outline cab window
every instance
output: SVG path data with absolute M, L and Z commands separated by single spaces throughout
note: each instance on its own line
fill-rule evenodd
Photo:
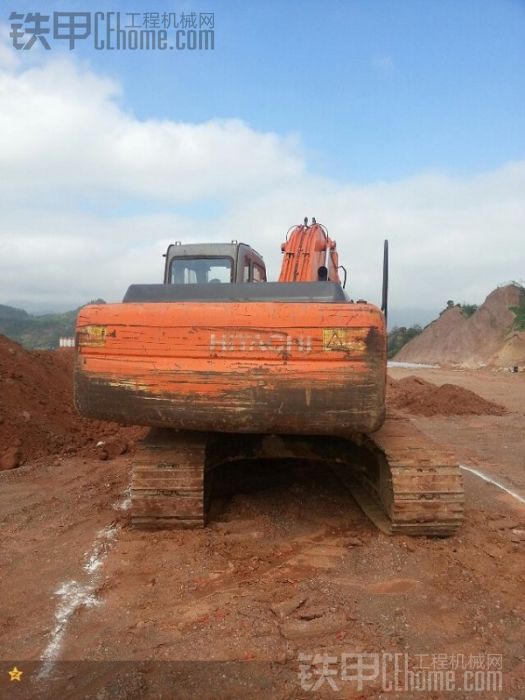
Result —
M 266 277 L 264 269 L 259 265 L 255 263 L 253 265 L 252 277 L 253 275 L 253 282 L 264 282 L 266 281 Z
M 170 264 L 170 270 L 169 281 L 173 284 L 193 284 L 216 283 L 232 283 L 233 260 L 227 257 L 223 258 L 185 258 L 173 258 Z

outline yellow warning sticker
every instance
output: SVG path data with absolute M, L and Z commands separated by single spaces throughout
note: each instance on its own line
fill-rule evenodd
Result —
M 333 329 L 323 329 L 323 347 L 325 351 L 347 351 L 359 352 L 364 351 L 366 346 L 364 340 L 356 335 L 355 330 L 343 328 L 337 328 Z
M 106 340 L 106 326 L 96 325 L 90 325 L 80 329 L 78 334 L 79 338 L 79 345 L 86 345 L 95 346 L 98 345 L 104 345 Z

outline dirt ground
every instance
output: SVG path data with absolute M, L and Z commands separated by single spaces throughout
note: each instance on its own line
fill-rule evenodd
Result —
M 524 622 L 525 618 L 525 502 L 465 470 L 466 517 L 459 534 L 447 540 L 388 537 L 375 529 L 332 473 L 305 465 L 274 464 L 263 472 L 241 465 L 216 473 L 209 528 L 199 531 L 147 533 L 134 530 L 128 524 L 130 455 L 124 454 L 109 462 L 82 454 L 0 472 L 0 520 L 2 533 L 0 599 L 0 697 L 63 698 L 390 698 L 525 698 Z M 415 374 L 435 384 L 454 383 L 507 408 L 506 415 L 414 416 L 419 428 L 452 450 L 462 464 L 492 476 L 520 498 L 525 498 L 525 374 L 391 369 L 394 378 Z M 423 680 L 438 670 L 450 673 L 448 690 L 410 685 L 408 678 Z M 406 661 L 413 675 L 399 673 L 398 691 L 392 683 L 394 666 Z M 14 666 L 23 673 L 19 680 L 9 680 Z M 494 673 L 502 663 L 501 690 Z
M 72 379 L 75 355 L 73 348 L 64 348 L 57 350 L 29 351 L 7 337 L 0 335 L 0 470 L 38 462 L 47 463 L 53 456 L 57 459 L 72 455 L 97 456 L 107 459 L 124 452 L 145 432 L 142 428 L 120 426 L 116 424 L 81 417 L 74 407 Z

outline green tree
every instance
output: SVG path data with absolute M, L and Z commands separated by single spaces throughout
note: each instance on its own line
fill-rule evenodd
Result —
M 462 312 L 465 317 L 468 318 L 474 314 L 477 310 L 478 309 L 478 305 L 474 304 L 468 304 L 464 303 L 460 305 L 460 307 Z
M 515 330 L 520 331 L 525 330 L 525 299 L 523 299 L 519 306 L 512 306 L 508 309 L 513 312 L 515 316 L 512 327 Z
M 387 344 L 387 353 L 389 358 L 394 357 L 404 345 L 422 332 L 422 328 L 418 323 L 408 328 L 406 327 L 394 327 L 388 335 Z

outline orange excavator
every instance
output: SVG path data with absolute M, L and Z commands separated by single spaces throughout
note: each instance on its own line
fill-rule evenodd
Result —
M 383 531 L 420 535 L 447 536 L 455 532 L 463 516 L 463 487 L 458 463 L 416 429 L 407 418 L 385 415 L 388 244 L 385 240 L 382 309 L 361 299 L 351 301 L 345 292 L 346 270 L 339 265 L 336 245 L 323 225 L 306 220 L 290 229 L 282 246 L 283 260 L 278 282 L 267 282 L 264 259 L 245 243 L 171 244 L 166 252 L 164 284 L 130 285 L 122 303 L 87 305 L 77 315 L 75 393 L 77 408 L 84 416 L 155 428 L 136 450 L 131 481 L 132 521 L 136 526 L 151 528 L 201 527 L 205 525 L 214 468 L 221 464 L 255 459 L 263 469 L 265 460 L 311 460 L 334 470 L 366 513 Z

